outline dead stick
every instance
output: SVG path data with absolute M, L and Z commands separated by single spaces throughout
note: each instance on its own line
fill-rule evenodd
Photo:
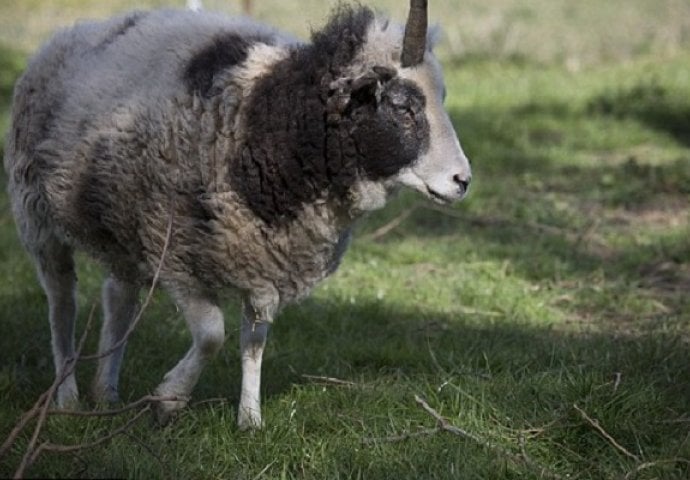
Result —
M 69 445 L 55 444 L 49 442 L 45 442 L 40 445 L 31 456 L 29 466 L 34 463 L 40 454 L 45 451 L 64 453 L 72 452 L 95 447 L 107 442 L 116 436 L 126 431 L 143 415 L 151 409 L 148 405 L 143 408 L 131 419 L 123 425 L 109 434 L 99 438 L 94 441 L 86 443 Z M 15 478 L 22 478 L 16 474 L 15 474 Z
M 357 384 L 353 382 L 332 377 L 320 376 L 311 375 L 307 374 L 303 374 L 302 377 L 313 381 L 321 382 L 338 385 L 345 386 L 354 386 Z
M 73 372 L 76 365 L 76 360 L 80 355 L 91 327 L 95 311 L 95 303 L 91 310 L 84 330 L 78 344 L 74 357 L 65 360 L 59 374 L 43 398 L 43 402 L 40 406 L 38 415 L 38 419 L 33 433 L 21 462 L 15 474 L 15 478 L 22 478 L 26 469 L 31 464 L 36 453 L 36 444 L 41 431 L 48 415 L 48 410 L 57 389 L 68 376 Z
M 394 443 L 404 441 L 413 438 L 421 436 L 427 436 L 436 434 L 441 430 L 437 427 L 435 428 L 423 429 L 418 431 L 412 432 L 404 432 L 400 434 L 386 437 L 372 438 L 366 438 L 362 439 L 362 443 L 367 444 L 373 444 L 385 442 L 386 443 Z
M 224 397 L 215 397 L 211 398 L 204 399 L 197 401 L 190 405 L 192 408 L 203 405 L 216 403 L 220 403 L 224 404 L 229 402 L 230 400 L 228 398 Z
M 415 394 L 415 401 L 426 411 L 435 418 L 438 424 L 438 429 L 457 435 L 470 440 L 478 444 L 483 447 L 498 453 L 507 458 L 514 463 L 518 465 L 524 465 L 540 473 L 542 477 L 561 480 L 562 476 L 535 462 L 528 457 L 517 455 L 498 445 L 483 439 L 452 424 L 428 404 L 424 399 Z
M 655 461 L 645 462 L 639 465 L 633 470 L 627 474 L 626 473 L 625 479 L 628 480 L 638 474 L 642 470 L 655 467 L 661 465 L 672 463 L 683 463 L 690 466 L 690 460 L 683 458 L 669 458 Z
M 161 396 L 147 395 L 137 400 L 118 409 L 100 410 L 95 410 L 91 411 L 85 410 L 70 410 L 52 409 L 48 411 L 48 415 L 67 416 L 91 417 L 114 416 L 139 408 L 140 406 L 156 402 L 171 401 L 187 401 L 188 398 L 177 396 Z
M 413 213 L 416 211 L 417 207 L 416 205 L 411 207 L 396 217 L 392 220 L 368 235 L 364 236 L 364 239 L 370 241 L 374 241 L 378 240 L 383 237 L 396 228 L 403 222 Z
M 0 448 L 0 459 L 4 456 L 14 443 L 17 437 L 26 426 L 38 413 L 45 400 L 45 397 L 50 394 L 50 389 L 41 394 L 31 409 L 25 412 L 5 440 Z
M 482 445 L 486 445 L 486 442 L 474 435 L 462 429 L 451 424 L 448 420 L 443 417 L 435 410 L 423 399 L 417 395 L 415 395 L 415 401 L 425 410 L 436 419 L 440 429 L 447 431 L 471 440 Z
M 251 15 L 252 11 L 252 0 L 242 0 L 243 13 L 248 16 Z
M 637 462 L 640 462 L 640 458 L 629 451 L 621 445 L 609 434 L 601 426 L 597 420 L 592 418 L 583 410 L 575 404 L 573 404 L 574 409 L 598 432 L 615 448 L 620 452 Z
M 518 222 L 511 219 L 498 217 L 472 218 L 452 209 L 432 204 L 426 203 L 420 206 L 425 209 L 437 212 L 451 218 L 458 219 L 478 227 L 499 227 L 504 226 L 520 228 L 525 228 L 539 231 L 556 236 L 562 236 L 574 243 L 578 243 L 582 241 L 581 234 L 554 226 L 536 222 L 524 221 Z M 604 241 L 590 233 L 587 237 L 590 241 L 598 246 L 607 247 Z

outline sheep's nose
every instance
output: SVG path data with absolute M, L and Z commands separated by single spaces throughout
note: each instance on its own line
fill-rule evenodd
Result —
M 457 174 L 453 176 L 453 181 L 457 184 L 458 184 L 462 193 L 466 193 L 468 190 L 469 186 L 471 182 L 471 177 L 470 175 L 466 176 L 466 177 L 460 174 Z

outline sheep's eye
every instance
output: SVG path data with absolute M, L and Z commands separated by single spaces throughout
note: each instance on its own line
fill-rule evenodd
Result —
M 407 109 L 409 105 L 409 100 L 403 95 L 394 93 L 388 96 L 391 104 L 396 108 L 403 109 Z

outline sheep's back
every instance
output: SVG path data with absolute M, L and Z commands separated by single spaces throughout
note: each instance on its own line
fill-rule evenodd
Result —
M 10 175 L 10 190 L 17 199 L 26 198 L 25 191 L 41 192 L 43 222 L 54 224 L 62 236 L 110 263 L 137 263 L 160 248 L 161 231 L 166 231 L 165 212 L 171 210 L 181 218 L 194 213 L 196 207 L 185 196 L 203 183 L 203 168 L 197 168 L 198 157 L 181 158 L 186 152 L 165 152 L 175 140 L 177 122 L 194 123 L 197 118 L 188 118 L 199 99 L 205 78 L 202 64 L 200 74 L 190 73 L 190 67 L 203 50 L 225 38 L 270 38 L 275 44 L 285 44 L 293 41 L 262 25 L 207 13 L 178 10 L 163 10 L 151 12 L 135 12 L 102 22 L 85 22 L 59 33 L 38 52 L 15 88 L 12 126 L 7 147 L 6 167 Z M 179 144 L 194 142 L 195 138 L 177 139 Z

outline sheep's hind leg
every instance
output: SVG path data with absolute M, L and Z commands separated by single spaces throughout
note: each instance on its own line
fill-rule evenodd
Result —
M 118 348 L 114 348 L 123 338 L 127 332 L 138 310 L 139 304 L 138 300 L 139 286 L 135 283 L 122 281 L 111 275 L 104 282 L 102 292 L 102 298 L 104 309 L 104 319 L 101 331 L 99 347 L 99 354 L 109 353 L 99 359 L 98 369 L 92 387 L 92 396 L 97 402 L 114 403 L 119 400 L 118 391 L 118 381 L 120 368 L 126 345 L 126 340 Z
M 77 312 L 76 297 L 76 276 L 74 265 L 72 248 L 63 244 L 56 239 L 50 238 L 37 247 L 28 249 L 34 258 L 40 282 L 46 294 L 49 308 L 49 319 L 51 331 L 53 356 L 56 378 L 64 377 L 56 392 L 56 403 L 59 408 L 65 408 L 73 406 L 78 403 L 78 390 L 74 370 L 75 343 L 74 338 L 76 316 Z M 70 373 L 65 375 L 64 369 L 71 369 Z
M 240 342 L 242 369 L 242 380 L 241 395 L 238 410 L 238 425 L 241 430 L 261 428 L 262 424 L 260 401 L 260 390 L 262 358 L 270 323 L 271 323 L 278 307 L 278 293 L 272 291 L 263 295 L 253 297 L 243 303 L 243 309 Z
M 160 402 L 157 409 L 157 416 L 160 423 L 166 423 L 174 413 L 184 407 L 205 365 L 219 350 L 223 345 L 225 337 L 223 315 L 219 308 L 210 300 L 202 296 L 178 296 L 177 300 L 193 337 L 193 345 L 173 369 L 166 374 L 163 381 L 156 389 L 156 394 L 160 396 L 173 396 L 180 397 L 180 400 Z

